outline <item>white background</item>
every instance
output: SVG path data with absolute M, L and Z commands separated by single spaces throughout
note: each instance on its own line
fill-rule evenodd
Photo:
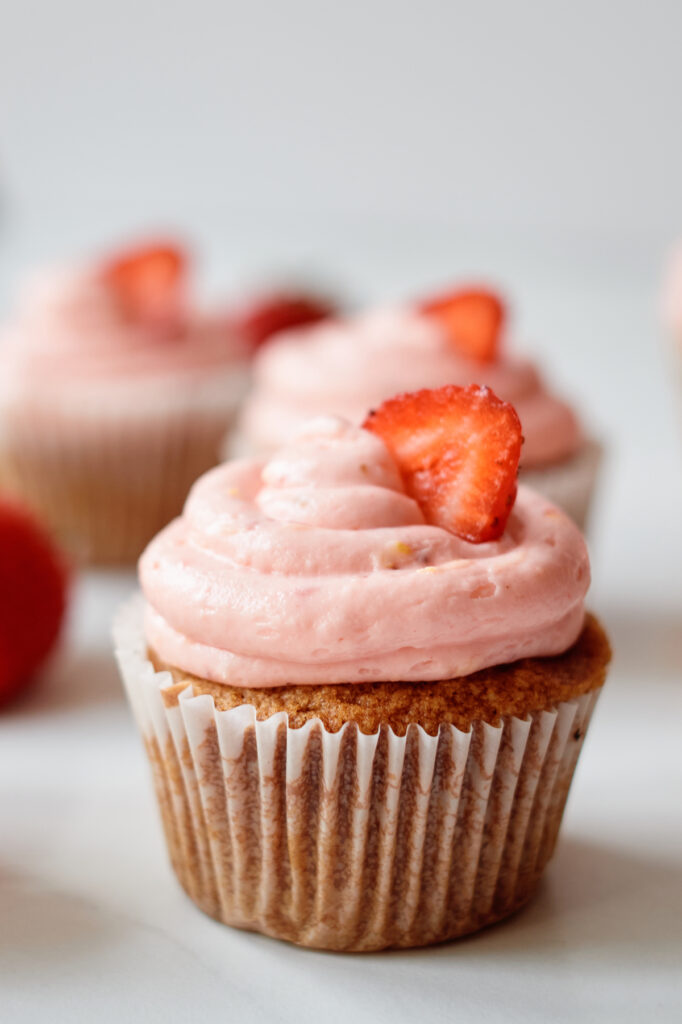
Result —
M 590 600 L 611 631 L 617 658 L 581 761 L 558 855 L 539 900 L 515 921 L 468 942 L 421 953 L 351 959 L 307 953 L 214 926 L 188 904 L 169 875 L 142 757 L 117 682 L 109 650 L 109 620 L 116 603 L 133 585 L 132 576 L 92 577 L 79 584 L 66 648 L 37 693 L 0 718 L 0 1000 L 13 1020 L 185 1021 L 195 1011 L 208 1020 L 556 1020 L 673 1021 L 682 1018 L 682 869 L 680 721 L 682 710 L 682 424 L 671 355 L 661 332 L 656 305 L 665 250 L 682 227 L 682 5 L 672 2 L 399 2 L 329 3 L 324 0 L 99 4 L 24 0 L 0 19 L 0 304 L 7 308 L 18 277 L 33 263 L 78 257 L 136 230 L 173 227 L 195 241 L 207 290 L 225 294 L 270 273 L 310 273 L 352 300 L 405 295 L 464 273 L 491 275 L 514 299 L 518 344 L 535 353 L 607 446 L 608 456 L 591 533 L 594 581 Z
M 285 216 L 325 225 L 347 218 L 359 228 L 366 222 L 480 232 L 484 230 L 614 241 L 627 249 L 660 245 L 680 224 L 680 122 L 682 10 L 676 0 L 575 0 L 569 4 L 534 0 L 461 2 L 380 0 L 341 4 L 324 0 L 254 1 L 198 0 L 169 3 L 129 0 L 98 4 L 77 0 L 54 3 L 25 0 L 4 13 L 0 38 L 0 78 L 7 185 L 26 218 L 62 211 L 75 239 L 88 230 L 72 222 L 80 210 L 105 221 L 105 206 L 135 217 L 224 216 L 224 230 L 235 213 L 254 219 L 258 227 Z

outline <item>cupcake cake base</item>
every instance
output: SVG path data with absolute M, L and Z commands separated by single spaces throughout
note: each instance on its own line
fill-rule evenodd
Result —
M 184 890 L 204 912 L 228 924 L 315 948 L 354 951 L 426 945 L 465 935 L 510 915 L 531 897 L 553 851 L 575 766 L 610 656 L 608 643 L 597 621 L 589 616 L 579 641 L 563 656 L 525 660 L 440 683 L 393 683 L 245 690 L 213 684 L 162 665 L 145 649 L 140 600 L 124 608 L 116 624 L 117 654 L 126 688 L 149 755 L 172 863 Z

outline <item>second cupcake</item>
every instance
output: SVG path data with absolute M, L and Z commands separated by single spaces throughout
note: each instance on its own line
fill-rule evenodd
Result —
M 584 528 L 600 462 L 600 446 L 586 436 L 572 408 L 548 390 L 532 362 L 509 353 L 506 348 L 507 314 L 503 301 L 489 289 L 460 289 L 415 305 L 383 309 L 325 323 L 311 329 L 283 333 L 266 346 L 255 361 L 253 387 L 244 408 L 235 437 L 235 454 L 271 452 L 311 415 L 333 412 L 360 424 L 368 408 L 397 393 L 452 384 L 464 386 L 479 380 L 517 408 L 525 439 L 520 478 L 566 510 Z

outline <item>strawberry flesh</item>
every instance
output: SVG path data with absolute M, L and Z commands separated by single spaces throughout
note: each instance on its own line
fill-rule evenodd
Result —
M 452 346 L 461 354 L 480 363 L 489 363 L 496 359 L 506 314 L 505 306 L 499 296 L 489 290 L 481 288 L 454 291 L 422 302 L 418 307 L 424 314 L 437 320 L 445 330 Z
M 167 243 L 151 243 L 130 250 L 112 258 L 103 265 L 100 272 L 101 279 L 110 291 L 124 316 L 134 323 L 171 332 L 181 327 L 184 316 L 184 288 L 187 270 L 187 256 L 178 246 Z
M 392 398 L 370 413 L 363 426 L 382 438 L 393 455 L 401 471 L 407 493 L 418 502 L 427 522 L 442 527 L 473 544 L 498 539 L 503 533 L 516 496 L 516 481 L 522 442 L 521 424 L 513 406 L 499 399 L 489 388 L 473 385 L 464 388 L 450 385 L 434 390 L 422 390 Z

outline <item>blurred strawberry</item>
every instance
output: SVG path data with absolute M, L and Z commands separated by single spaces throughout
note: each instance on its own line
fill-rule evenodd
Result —
M 0 704 L 5 703 L 24 689 L 41 666 L 57 641 L 66 608 L 66 571 L 60 556 L 46 533 L 27 511 L 0 499 Z
M 490 290 L 482 288 L 453 291 L 421 302 L 418 307 L 422 312 L 438 321 L 445 329 L 453 348 L 466 357 L 482 363 L 492 362 L 496 358 L 506 313 L 505 307 L 500 297 Z
M 336 309 L 329 301 L 320 297 L 294 292 L 277 292 L 259 297 L 237 314 L 236 323 L 253 347 L 257 348 L 275 334 L 287 329 L 310 325 L 329 318 L 335 315 Z
M 493 540 L 502 535 L 516 495 L 516 480 L 522 442 L 521 424 L 513 406 L 499 399 L 489 388 L 472 385 L 465 388 L 450 385 L 434 390 L 423 390 L 398 396 L 385 402 L 369 414 L 363 426 L 383 439 L 400 468 L 407 492 L 418 502 L 427 522 L 442 527 L 473 544 Z
M 171 243 L 160 242 L 145 244 L 121 253 L 108 260 L 101 268 L 101 278 L 114 296 L 124 316 L 139 324 L 172 332 L 181 327 L 184 319 L 185 287 L 187 272 L 187 255 L 181 248 Z

